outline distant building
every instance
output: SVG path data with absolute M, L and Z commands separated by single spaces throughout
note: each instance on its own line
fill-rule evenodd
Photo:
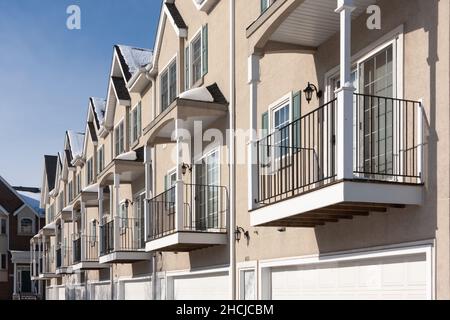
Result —
M 39 208 L 39 200 L 34 199 L 40 195 L 36 191 L 31 188 L 14 188 L 5 180 L 0 175 L 0 300 L 7 300 L 33 297 L 38 297 L 42 291 L 38 283 L 31 282 L 30 257 L 30 240 L 43 225 L 45 215 L 43 210 Z

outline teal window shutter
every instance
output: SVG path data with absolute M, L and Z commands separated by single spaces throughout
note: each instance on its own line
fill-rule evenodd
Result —
M 301 93 L 300 91 L 293 94 L 292 106 L 293 110 L 292 109 L 293 119 L 293 135 L 294 133 L 293 142 L 293 146 L 297 148 L 301 148 L 301 120 L 299 120 L 301 117 Z
M 185 50 L 185 90 L 189 90 L 190 88 L 190 49 L 188 45 Z
M 208 73 L 208 25 L 204 25 L 202 29 L 202 74 L 203 76 Z

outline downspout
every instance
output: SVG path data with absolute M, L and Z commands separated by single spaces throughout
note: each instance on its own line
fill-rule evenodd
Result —
M 230 188 L 229 197 L 230 201 L 229 212 L 230 219 L 229 220 L 229 233 L 230 255 L 230 269 L 229 273 L 230 287 L 230 300 L 236 300 L 236 247 L 234 230 L 236 229 L 235 193 L 235 138 L 234 134 L 235 130 L 235 103 L 236 99 L 235 84 L 236 81 L 235 76 L 235 0 L 230 0 L 229 15 L 230 15 L 229 26 L 229 41 L 230 71 L 229 69 L 230 77 L 230 84 L 229 123 L 229 184 Z

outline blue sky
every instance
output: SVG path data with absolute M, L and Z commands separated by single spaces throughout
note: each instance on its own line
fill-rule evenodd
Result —
M 42 178 L 43 154 L 54 154 L 63 149 L 64 134 L 67 129 L 84 131 L 89 96 L 105 97 L 112 56 L 112 45 L 123 44 L 149 48 L 153 47 L 160 10 L 161 0 L 83 0 L 79 1 L 55 0 L 0 0 L 0 174 L 14 185 L 40 186 Z M 81 30 L 67 30 L 66 25 L 67 16 L 66 8 L 73 3 L 81 8 Z

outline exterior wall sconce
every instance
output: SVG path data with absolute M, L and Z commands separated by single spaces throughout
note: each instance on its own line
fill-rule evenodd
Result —
M 246 231 L 241 227 L 237 227 L 235 233 L 236 242 L 237 241 L 239 242 L 241 239 L 243 233 L 247 241 L 250 239 L 250 235 L 248 231 Z
M 184 176 L 187 172 L 188 169 L 191 173 L 192 171 L 192 165 L 191 165 L 184 163 L 183 163 L 181 167 L 182 171 L 182 173 Z
M 308 85 L 303 92 L 305 93 L 305 96 L 308 103 L 308 105 L 311 101 L 314 93 L 316 93 L 317 100 L 318 99 L 320 99 L 323 95 L 322 91 L 318 89 L 315 85 L 309 82 L 308 81 Z
M 128 199 L 126 199 L 124 203 L 126 208 L 128 209 L 130 205 L 133 205 L 133 201 L 132 201 Z

